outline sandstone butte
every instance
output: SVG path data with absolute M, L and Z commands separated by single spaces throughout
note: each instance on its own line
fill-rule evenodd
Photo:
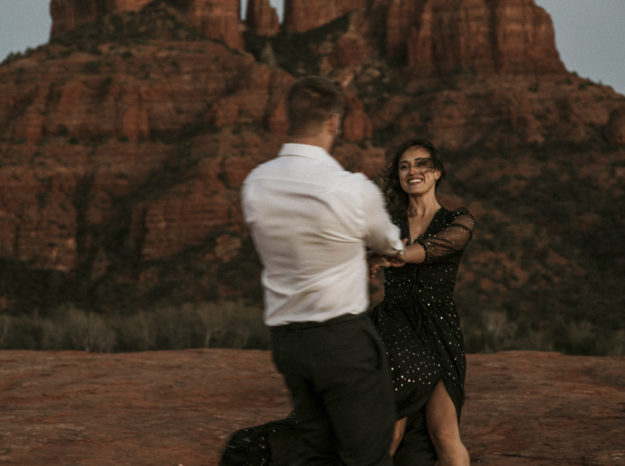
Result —
M 236 429 L 284 417 L 291 410 L 288 394 L 266 351 L 211 349 L 117 354 L 93 354 L 77 352 L 0 351 L 0 465 L 74 465 L 97 466 L 120 465 L 157 465 L 216 466 L 227 438 Z M 467 398 L 461 423 L 462 434 L 475 465 L 496 466 L 604 466 L 625 464 L 625 360 L 621 357 L 593 357 L 567 356 L 557 353 L 519 351 L 468 355 Z
M 625 97 L 566 70 L 556 50 L 552 20 L 533 0 L 318 1 L 285 1 L 285 21 L 278 28 L 268 0 L 250 0 L 245 22 L 232 0 L 109 0 L 105 1 L 51 0 L 53 23 L 50 43 L 0 65 L 0 271 L 0 312 L 29 312 L 74 304 L 87 310 L 130 312 L 147 305 L 207 301 L 239 296 L 259 298 L 258 266 L 240 210 L 239 187 L 251 168 L 275 154 L 287 130 L 283 94 L 297 76 L 318 72 L 340 82 L 348 96 L 342 137 L 334 153 L 346 168 L 373 176 L 381 170 L 384 151 L 410 136 L 427 136 L 446 151 L 451 182 L 443 186 L 444 204 L 450 208 L 465 203 L 478 219 L 478 230 L 461 266 L 457 289 L 479 326 L 513 334 L 522 316 L 532 332 L 526 338 L 550 349 L 553 317 L 560 318 L 561 335 L 572 333 L 584 339 L 598 316 L 613 312 L 603 329 L 613 331 L 622 321 L 612 295 L 620 293 L 623 259 L 611 241 L 622 231 L 625 187 Z M 581 326 L 568 329 L 572 311 Z M 615 333 L 614 346 L 624 340 Z
M 184 0 L 179 3 L 183 15 L 188 22 L 209 37 L 222 40 L 229 46 L 236 49 L 242 49 L 244 45 L 239 17 L 240 1 L 210 0 Z M 79 25 L 93 22 L 109 14 L 119 12 L 138 12 L 153 0 L 114 0 L 91 2 L 87 2 L 80 0 L 51 0 L 50 10 L 53 21 L 51 32 L 51 38 L 73 29 Z
M 321 0 L 314 2 L 303 0 L 286 0 L 284 4 L 284 29 L 290 32 L 306 32 L 327 24 L 344 15 L 354 12 L 364 12 L 375 27 L 383 27 L 387 52 L 393 58 L 406 53 L 409 68 L 418 68 L 419 74 L 429 74 L 434 71 L 451 73 L 463 68 L 470 68 L 478 72 L 490 71 L 532 73 L 552 72 L 561 73 L 565 71 L 554 45 L 554 31 L 549 15 L 531 0 L 464 0 L 460 1 L 424 0 L 410 2 L 381 0 L 373 2 L 366 0 Z M 186 0 L 170 2 L 179 6 L 182 17 L 209 37 L 221 40 L 234 49 L 244 49 L 243 33 L 245 26 L 239 17 L 240 2 L 228 0 Z M 104 2 L 84 2 L 80 0 L 52 0 L 50 9 L 53 20 L 51 34 L 53 38 L 82 24 L 91 23 L 111 13 L 138 12 L 153 0 L 111 0 Z M 246 24 L 253 32 L 267 37 L 279 33 L 279 22 L 276 11 L 267 0 L 250 0 L 247 5 Z M 385 18 L 385 24 L 380 24 L 380 18 Z
M 495 153 L 500 144 L 541 147 L 548 143 L 591 148 L 584 154 L 553 153 L 541 168 L 557 171 L 574 156 L 580 174 L 591 174 L 618 200 L 624 176 L 621 145 L 625 142 L 625 97 L 566 71 L 555 47 L 553 26 L 547 13 L 532 0 L 317 1 L 286 0 L 284 24 L 280 27 L 268 0 L 249 0 L 246 21 L 239 18 L 238 2 L 219 0 L 113 0 L 102 2 L 51 0 L 50 7 L 53 20 L 50 44 L 0 66 L 0 151 L 4 160 L 0 169 L 0 256 L 20 266 L 59 275 L 60 279 L 45 285 L 63 295 L 65 286 L 88 291 L 87 302 L 109 299 L 111 287 L 125 290 L 128 283 L 144 297 L 158 286 L 172 295 L 197 298 L 238 295 L 254 287 L 238 277 L 231 264 L 251 260 L 250 242 L 239 210 L 239 187 L 250 169 L 275 153 L 286 131 L 283 95 L 298 74 L 320 72 L 343 84 L 348 98 L 342 138 L 335 156 L 350 169 L 373 176 L 380 170 L 385 149 L 418 131 L 457 156 L 454 183 L 477 186 L 491 183 L 506 192 L 529 186 L 543 173 L 529 155 L 496 159 L 487 174 L 480 170 L 483 161 L 462 154 L 476 145 Z M 460 287 L 496 259 L 505 263 L 513 285 L 501 283 L 499 271 L 487 271 L 493 284 L 479 284 L 488 303 L 494 287 L 524 287 L 530 278 L 563 272 L 570 281 L 582 279 L 584 270 L 551 244 L 522 249 L 533 258 L 523 261 L 514 250 L 489 251 L 476 242 L 475 251 L 460 279 Z M 493 207 L 486 196 L 470 193 L 470 209 L 493 216 L 488 224 L 517 238 L 543 235 L 532 214 L 522 233 L 509 231 L 518 216 L 507 208 Z M 11 309 L 30 296 L 8 289 L 0 292 L 0 309 Z M 575 226 L 591 232 L 601 217 L 589 215 L 576 219 Z M 242 39 L 247 30 L 266 40 L 260 51 Z M 165 283 L 172 267 L 178 268 L 183 285 Z M 454 192 L 452 186 L 446 197 L 459 204 L 468 193 Z M 591 152 L 606 139 L 612 152 Z M 534 258 L 555 258 L 545 270 Z M 186 276 L 189 260 L 200 271 Z

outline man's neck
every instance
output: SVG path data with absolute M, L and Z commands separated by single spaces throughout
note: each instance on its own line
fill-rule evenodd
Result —
M 303 144 L 320 147 L 327 152 L 329 152 L 332 146 L 332 141 L 325 137 L 321 136 L 308 136 L 306 137 L 293 137 L 289 138 L 287 142 L 297 144 Z

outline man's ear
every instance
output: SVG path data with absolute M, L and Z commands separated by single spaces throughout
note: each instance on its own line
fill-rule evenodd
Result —
M 341 115 L 337 113 L 333 113 L 327 121 L 327 125 L 328 123 L 330 125 L 328 129 L 330 133 L 334 135 L 338 135 L 340 133 L 342 121 L 341 120 Z

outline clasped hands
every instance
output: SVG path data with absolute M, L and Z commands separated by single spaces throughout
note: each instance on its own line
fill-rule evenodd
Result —
M 394 256 L 389 256 L 383 255 L 373 252 L 369 252 L 367 255 L 367 259 L 369 270 L 369 277 L 373 278 L 377 272 L 381 267 L 400 267 L 404 266 L 406 262 L 404 258 L 404 250 L 403 250 Z M 404 248 L 407 241 L 403 240 Z

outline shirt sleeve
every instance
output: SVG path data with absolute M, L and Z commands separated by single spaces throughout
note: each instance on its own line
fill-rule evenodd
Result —
M 386 255 L 395 255 L 403 250 L 403 244 L 400 238 L 399 228 L 393 224 L 385 207 L 384 199 L 382 194 L 378 187 L 371 181 L 363 177 L 364 178 L 362 199 L 365 207 L 365 242 L 366 246 L 376 252 Z
M 432 236 L 427 236 L 421 235 L 416 241 L 422 245 L 425 251 L 425 259 L 424 263 L 431 263 L 444 258 L 449 255 L 463 250 L 471 239 L 475 226 L 475 218 L 465 209 L 459 209 L 454 212 L 452 220 L 443 230 Z
M 249 175 L 244 181 L 240 192 L 241 204 L 243 215 L 245 221 L 248 225 L 252 223 L 254 219 L 252 205 L 252 197 L 250 194 L 251 186 L 250 179 Z

